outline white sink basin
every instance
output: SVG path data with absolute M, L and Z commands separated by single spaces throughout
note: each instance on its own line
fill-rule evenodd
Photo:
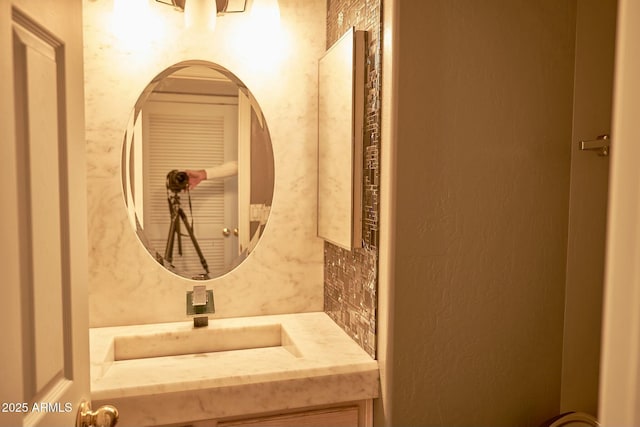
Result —
M 187 425 L 196 420 L 209 420 L 236 417 L 257 413 L 277 412 L 285 409 L 329 405 L 378 397 L 379 379 L 377 363 L 324 313 L 298 313 L 291 314 L 221 319 L 211 319 L 208 326 L 194 329 L 192 321 L 97 328 L 90 329 L 91 351 L 91 397 L 94 405 L 112 404 L 119 409 L 122 426 L 159 425 Z
M 171 356 L 194 355 L 205 353 L 210 353 L 276 347 L 283 347 L 295 356 L 299 356 L 297 349 L 280 323 L 259 325 L 215 328 L 187 328 L 180 330 L 164 331 L 149 333 L 125 335 L 115 335 L 114 340 L 114 350 L 113 361 L 119 361 Z

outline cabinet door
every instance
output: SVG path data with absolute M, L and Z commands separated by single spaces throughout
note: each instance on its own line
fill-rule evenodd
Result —
M 359 409 L 357 405 L 351 407 L 335 408 L 322 410 L 310 411 L 291 414 L 263 417 L 242 420 L 227 422 L 222 422 L 217 425 L 220 427 L 236 427 L 240 426 L 261 427 L 282 427 L 293 426 L 300 427 L 304 426 L 309 427 L 355 427 L 359 426 Z

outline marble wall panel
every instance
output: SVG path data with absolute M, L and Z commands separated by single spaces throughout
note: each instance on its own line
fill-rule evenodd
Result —
M 219 16 L 215 32 L 184 29 L 182 12 L 154 1 L 85 0 L 83 4 L 85 48 L 85 75 L 89 244 L 89 288 L 90 322 L 91 327 L 185 320 L 185 293 L 196 283 L 167 272 L 151 257 L 138 241 L 128 221 L 121 191 L 120 165 L 122 139 L 133 107 L 140 93 L 152 78 L 168 66 L 184 60 L 199 59 L 218 63 L 235 73 L 251 90 L 263 109 L 272 137 L 276 168 L 273 206 L 264 236 L 253 253 L 237 269 L 206 284 L 215 293 L 216 317 L 323 311 L 323 242 L 316 237 L 317 60 L 325 50 L 325 22 L 326 2 L 322 0 L 280 0 L 280 26 L 274 27 L 248 13 Z

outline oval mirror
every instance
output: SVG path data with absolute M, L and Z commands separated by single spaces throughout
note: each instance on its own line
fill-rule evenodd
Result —
M 124 137 L 122 156 L 122 177 L 124 197 L 131 223 L 141 242 L 156 261 L 175 274 L 192 279 L 205 280 L 226 274 L 242 262 L 256 246 L 264 230 L 272 203 L 274 178 L 274 158 L 267 124 L 258 104 L 246 86 L 227 69 L 208 61 L 185 61 L 168 68 L 153 79 L 138 98 Z M 207 177 L 198 183 L 197 175 Z

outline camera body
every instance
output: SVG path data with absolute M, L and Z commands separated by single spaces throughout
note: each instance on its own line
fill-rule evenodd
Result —
M 183 171 L 173 170 L 167 174 L 166 181 L 166 188 L 171 191 L 175 193 L 188 189 L 189 183 L 189 178 L 187 173 Z

